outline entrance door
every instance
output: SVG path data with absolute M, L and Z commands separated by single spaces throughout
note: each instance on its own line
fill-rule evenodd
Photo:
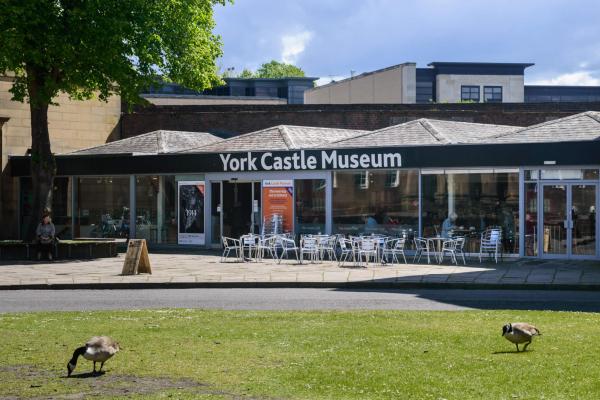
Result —
M 596 211 L 597 201 L 596 197 L 597 189 L 595 184 L 562 184 L 543 184 L 543 198 L 542 227 L 543 239 L 541 243 L 543 256 L 550 257 L 573 258 L 595 258 L 597 244 Z
M 224 181 L 220 183 L 222 188 L 221 200 L 219 203 L 213 202 L 213 209 L 217 209 L 217 204 L 220 206 L 219 211 L 222 215 L 222 219 L 220 236 L 238 238 L 243 235 L 249 233 L 260 233 L 260 182 L 250 182 Z M 213 238 L 213 243 L 215 242 L 215 238 Z

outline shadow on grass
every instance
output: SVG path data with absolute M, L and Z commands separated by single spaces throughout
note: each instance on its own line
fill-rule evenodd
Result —
M 102 376 L 107 373 L 106 372 L 106 371 L 97 372 L 99 371 L 95 372 L 84 372 L 76 374 L 72 374 L 71 376 L 63 376 L 63 378 L 71 378 L 82 379 L 93 378 Z

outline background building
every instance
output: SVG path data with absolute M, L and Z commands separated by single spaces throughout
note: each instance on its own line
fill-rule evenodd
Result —
M 314 87 L 314 82 L 319 78 L 309 77 L 291 77 L 289 78 L 223 78 L 227 84 L 200 92 L 191 90 L 174 83 L 167 83 L 160 87 L 152 88 L 141 95 L 154 105 L 189 105 L 214 104 L 304 104 L 304 90 Z
M 547 86 L 525 85 L 525 69 L 534 65 L 533 63 L 490 63 L 468 62 L 432 62 L 425 68 L 417 68 L 415 63 L 405 63 L 366 73 L 306 90 L 304 104 L 363 104 L 378 103 L 383 104 L 446 103 L 470 102 L 479 103 L 512 103 L 569 102 L 593 102 L 600 101 L 600 86 Z

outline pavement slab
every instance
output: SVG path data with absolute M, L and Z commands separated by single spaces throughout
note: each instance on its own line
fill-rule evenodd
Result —
M 437 264 L 427 264 L 424 258 L 421 263 L 385 265 L 373 264 L 357 266 L 348 263 L 341 268 L 335 260 L 301 264 L 293 260 L 285 260 L 280 264 L 273 260 L 263 260 L 259 262 L 237 262 L 229 260 L 221 264 L 219 254 L 172 254 L 150 253 L 153 275 L 121 276 L 124 257 L 123 253 L 116 257 L 92 260 L 76 260 L 48 262 L 0 262 L 0 289 L 15 289 L 23 287 L 44 288 L 111 287 L 137 287 L 152 286 L 178 287 L 176 285 L 255 285 L 259 284 L 281 285 L 298 284 L 328 286 L 335 287 L 348 284 L 383 285 L 436 285 L 461 286 L 466 288 L 487 287 L 529 287 L 567 286 L 571 288 L 579 286 L 587 288 L 597 286 L 600 290 L 600 261 L 570 261 L 518 259 L 505 259 L 498 263 L 492 261 L 480 263 L 475 259 L 467 259 L 467 265 Z

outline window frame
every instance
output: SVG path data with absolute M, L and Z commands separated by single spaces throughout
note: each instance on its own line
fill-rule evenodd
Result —
M 479 103 L 481 100 L 481 90 L 480 86 L 474 85 L 461 85 L 461 98 L 460 96 L 461 101 L 473 101 Z M 464 91 L 465 89 L 469 89 L 469 96 L 468 98 L 464 98 Z M 478 90 L 477 91 L 477 97 L 476 99 L 472 98 L 473 90 L 474 89 Z
M 484 102 L 489 103 L 502 103 L 503 101 L 503 86 L 500 86 L 497 85 L 493 86 L 484 86 L 483 91 L 483 98 Z M 490 89 L 491 91 L 491 99 L 488 99 L 486 94 L 486 90 L 487 90 Z M 499 99 L 494 97 L 497 93 L 494 92 L 495 89 L 499 89 L 499 93 L 500 95 Z

